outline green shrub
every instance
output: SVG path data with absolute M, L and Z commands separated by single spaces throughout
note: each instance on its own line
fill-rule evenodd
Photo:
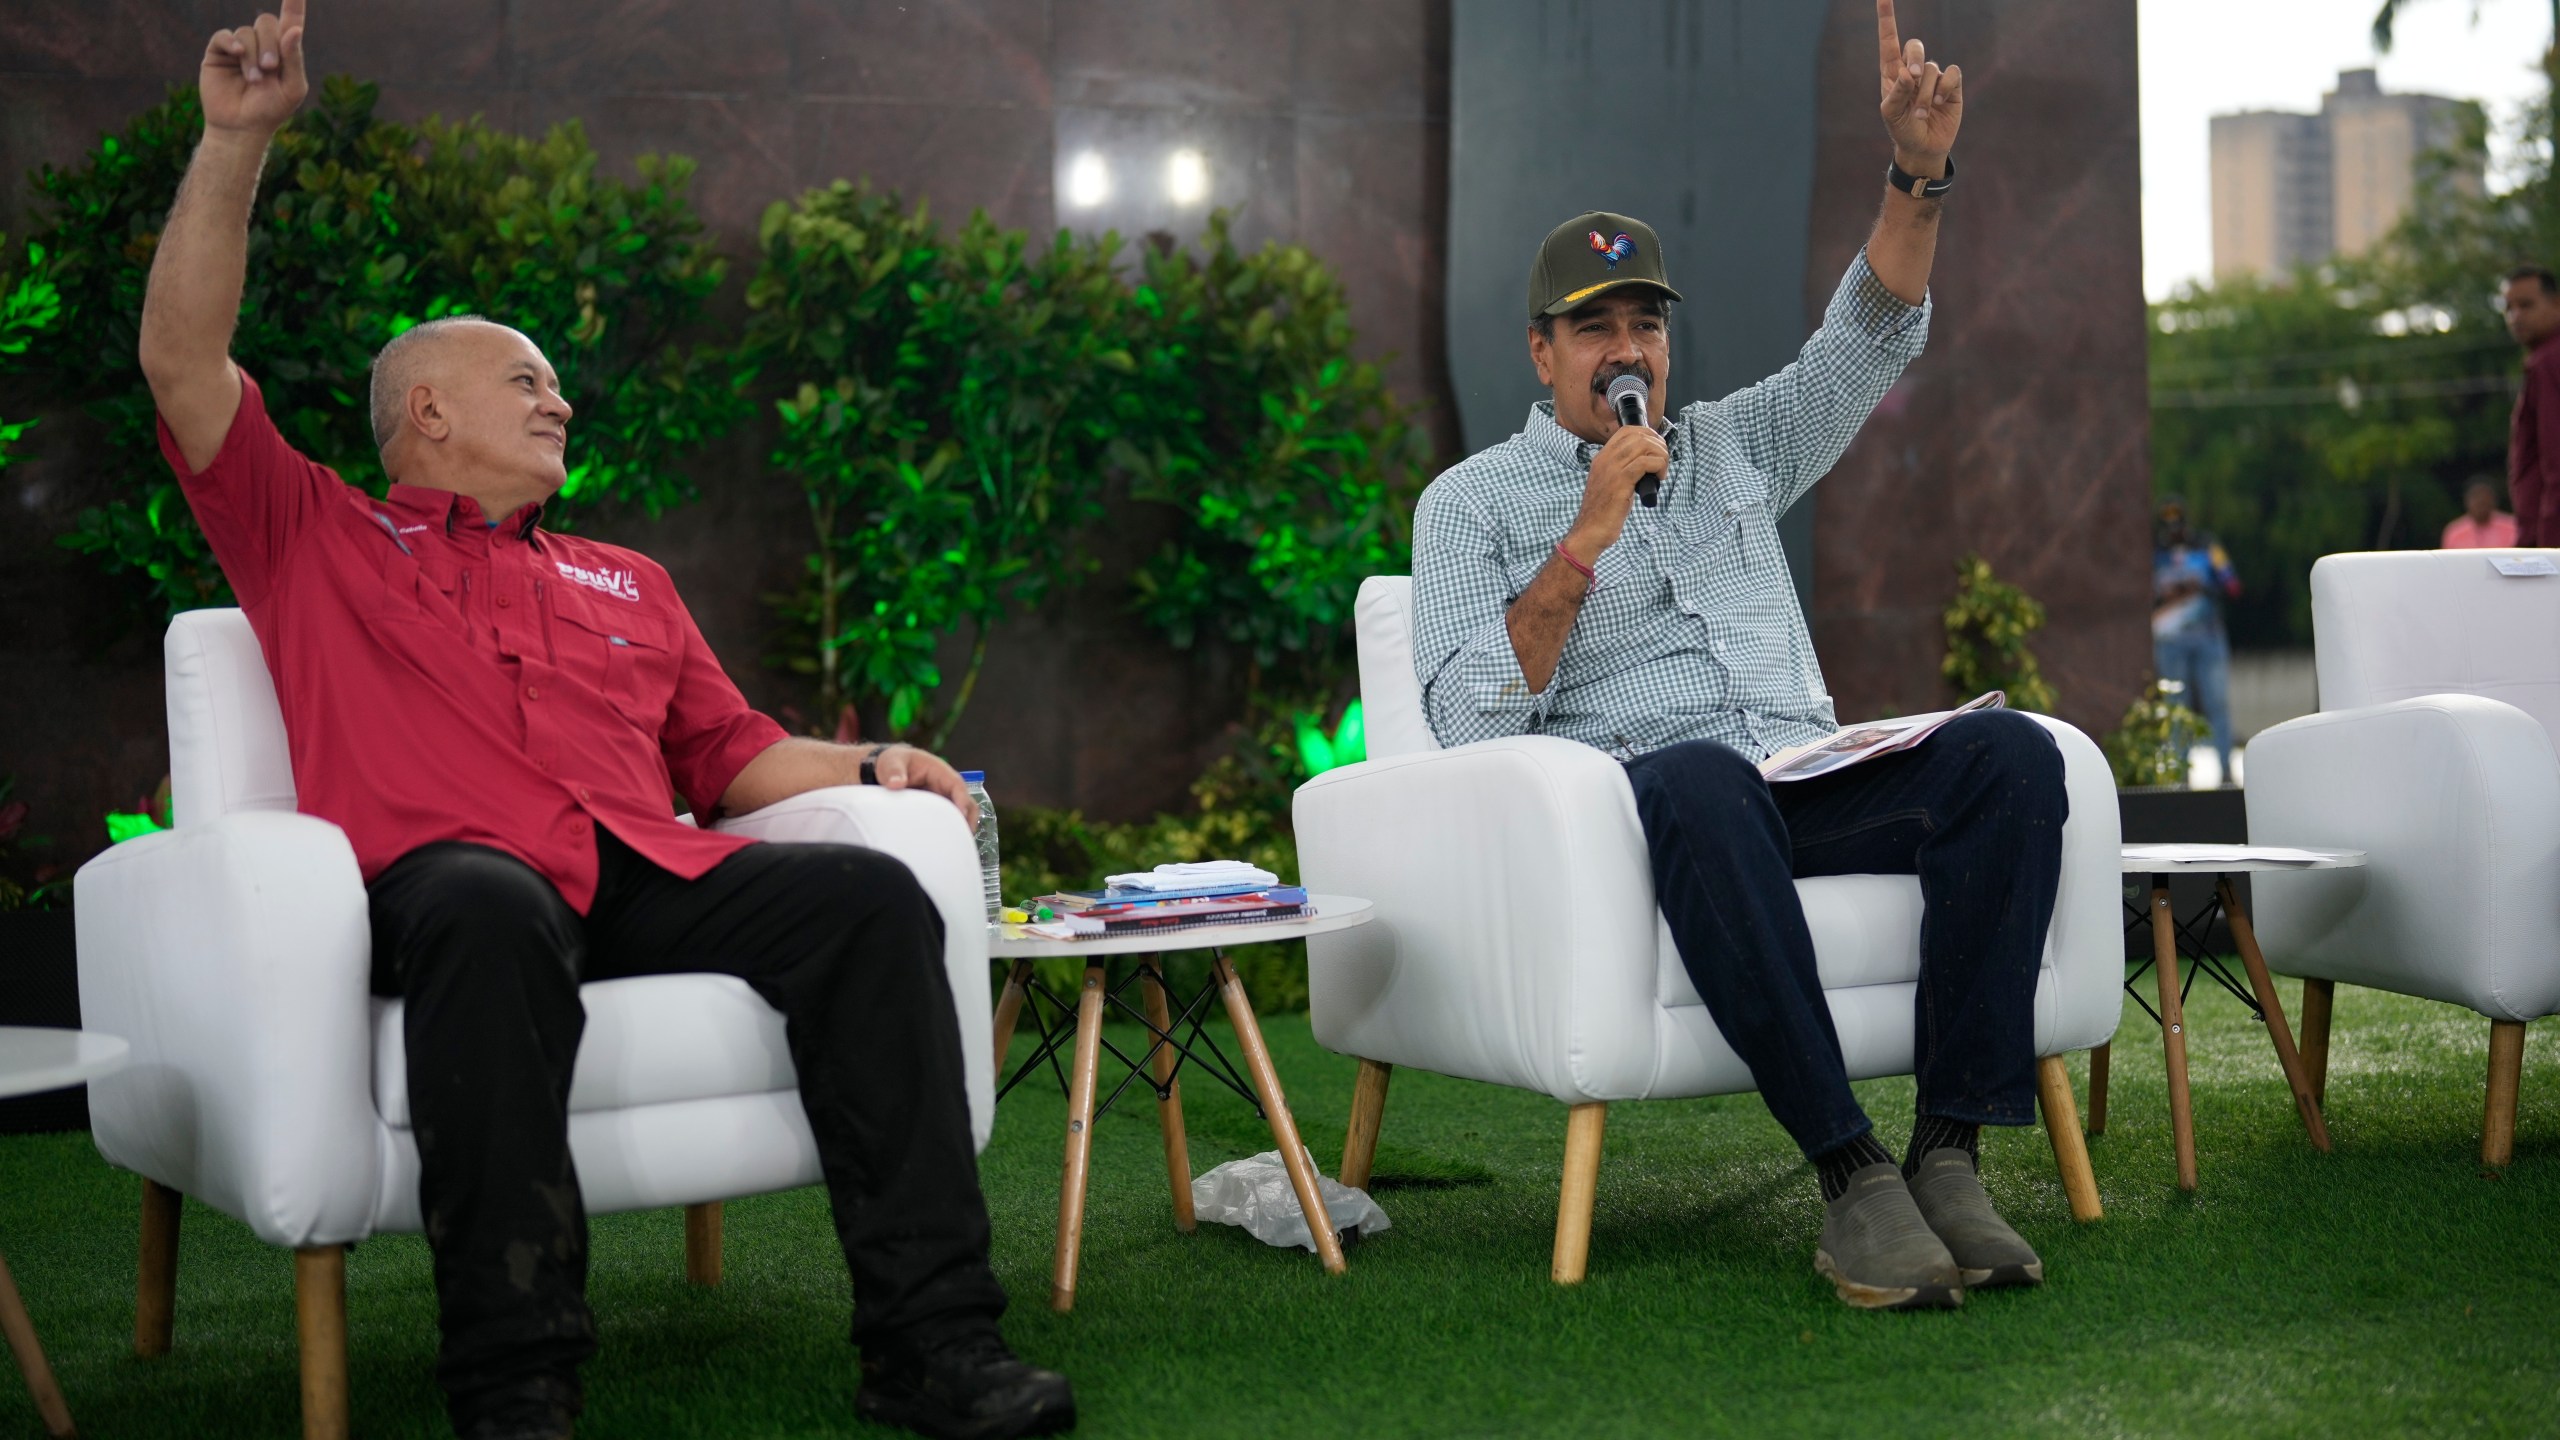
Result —
M 23 261 L 11 263 L 5 235 L 0 235 L 0 365 L 24 355 L 39 337 L 53 330 L 60 320 L 60 294 L 46 274 L 46 253 L 40 245 L 29 244 L 23 252 Z M 12 463 L 11 447 L 37 422 L 30 420 L 11 421 L 0 417 L 0 470 Z
M 246 294 L 232 353 L 258 380 L 286 439 L 356 484 L 381 489 L 365 399 L 371 357 L 388 338 L 425 319 L 472 311 L 520 328 L 546 349 L 577 412 L 569 483 L 546 519 L 565 525 L 576 505 L 611 499 L 655 512 L 693 493 L 672 459 L 732 423 L 742 410 L 720 356 L 678 342 L 724 274 L 685 192 L 693 166 L 681 157 L 641 159 L 636 184 L 598 177 L 595 154 L 575 122 L 532 140 L 470 122 L 409 127 L 375 118 L 376 88 L 335 76 L 275 140 L 252 214 Z M 62 323 L 20 357 L 56 403 L 82 405 L 106 424 L 109 502 L 84 514 L 62 542 L 138 579 L 153 606 L 173 612 L 230 598 L 154 442 L 154 409 L 136 359 L 141 302 L 161 227 L 202 126 L 194 91 L 184 88 L 101 142 L 81 165 L 37 174 L 45 279 L 60 290 Z
M 994 623 L 1037 604 L 1080 570 L 1077 531 L 1100 514 L 1103 449 L 1136 409 L 1123 288 L 1112 269 L 1117 239 L 1080 240 L 1066 234 L 1035 256 L 1023 232 L 999 229 L 981 211 L 946 238 L 920 203 L 910 211 L 896 195 L 841 181 L 768 208 L 761 227 L 763 260 L 747 292 L 752 316 L 741 354 L 780 416 L 781 434 L 770 460 L 805 490 L 813 533 L 800 587 L 771 601 L 785 624 L 780 663 L 814 681 L 821 724 L 833 725 L 846 705 L 868 702 L 886 734 L 939 748 L 967 706 Z M 943 638 L 965 629 L 971 638 L 966 666 L 949 691 L 935 654 Z
M 1941 672 L 1960 701 L 1993 689 L 2004 690 L 2008 708 L 2051 714 L 2057 700 L 2026 640 L 2045 623 L 2045 609 L 2023 591 L 1997 579 L 1986 560 L 1974 553 L 1957 562 L 1958 589 L 1942 617 L 1948 646 Z
M 2205 732 L 2201 717 L 2171 696 L 2162 681 L 2154 680 L 2128 709 L 2120 726 L 2099 741 L 2119 788 L 2183 784 L 2187 771 L 2186 749 L 2194 737 Z

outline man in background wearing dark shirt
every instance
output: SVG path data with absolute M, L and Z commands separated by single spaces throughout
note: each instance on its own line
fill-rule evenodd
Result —
M 2548 268 L 2526 264 L 2507 273 L 2503 289 L 2505 322 L 2511 334 L 2528 351 L 2523 386 L 2512 418 L 2509 463 L 2509 493 L 2518 529 L 2516 544 L 2527 547 L 2560 545 L 2560 354 L 2555 354 L 2553 341 L 2560 338 L 2560 282 Z

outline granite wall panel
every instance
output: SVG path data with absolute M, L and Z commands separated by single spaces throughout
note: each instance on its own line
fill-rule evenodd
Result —
M 1902 7 L 1904 33 L 1923 39 L 1932 59 L 1962 65 L 1969 110 L 1957 147 L 1959 186 L 1947 197 L 1932 290 L 1935 308 L 1929 345 L 1816 494 L 1815 640 L 1843 717 L 1934 708 L 1948 698 L 1937 670 L 1956 560 L 1972 551 L 2047 606 L 2048 623 L 2033 645 L 2069 720 L 2094 734 L 2112 728 L 2148 673 L 2148 408 L 2140 260 L 2134 5 L 2128 0 L 2057 7 L 2028 0 L 1927 0 Z M 1880 127 L 1873 6 L 1866 0 L 1831 0 L 1822 53 L 1818 148 L 1804 301 L 1809 325 L 1873 223 L 1889 148 Z

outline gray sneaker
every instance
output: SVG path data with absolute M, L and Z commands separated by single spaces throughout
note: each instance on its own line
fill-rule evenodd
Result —
M 1929 1228 L 1895 1164 L 1887 1160 L 1854 1171 L 1842 1196 L 1828 1203 L 1816 1260 L 1817 1271 L 1833 1281 L 1841 1300 L 1858 1308 L 1946 1308 L 1962 1304 L 1964 1280 L 1948 1248 Z
M 1929 1151 L 1922 1157 L 1909 1187 L 1920 1214 L 1956 1260 L 1966 1286 L 1973 1288 L 2039 1285 L 2043 1276 L 2042 1262 L 2032 1248 L 1998 1215 L 1978 1177 L 1974 1160 L 1962 1150 L 1950 1147 Z

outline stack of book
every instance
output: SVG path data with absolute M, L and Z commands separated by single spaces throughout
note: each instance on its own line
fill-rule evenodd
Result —
M 1159 866 L 1155 871 L 1111 876 L 1102 891 L 1070 891 L 1041 897 L 1025 932 L 1053 939 L 1086 939 L 1300 918 L 1312 913 L 1304 888 L 1280 884 L 1276 875 L 1238 861 Z

